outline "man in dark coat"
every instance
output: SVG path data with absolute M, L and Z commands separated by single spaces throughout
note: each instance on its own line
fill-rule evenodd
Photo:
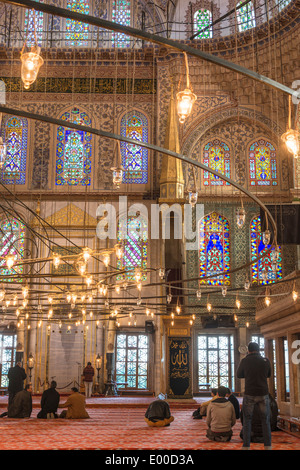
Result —
M 175 419 L 171 414 L 169 405 L 165 400 L 158 399 L 151 403 L 148 408 L 145 414 L 145 420 L 149 426 L 159 426 L 157 427 L 168 426 Z
M 25 389 L 17 393 L 8 408 L 8 418 L 30 418 L 32 411 L 32 383 L 26 384 Z
M 8 388 L 9 397 L 8 402 L 8 406 L 10 405 L 13 399 L 17 392 L 22 391 L 24 387 L 23 383 L 24 381 L 27 377 L 25 370 L 22 366 L 22 362 L 17 362 L 15 366 L 9 369 L 8 373 L 8 377 L 9 381 Z
M 226 398 L 231 402 L 234 407 L 236 416 L 236 419 L 239 419 L 240 417 L 240 404 L 238 400 L 234 394 L 233 394 L 229 388 L 227 388 Z
M 56 381 L 52 381 L 50 385 L 50 388 L 44 391 L 41 398 L 41 409 L 39 413 L 37 414 L 37 418 L 45 419 L 56 418 L 58 417 L 57 413 L 57 409 L 59 404 L 60 396 L 56 389 L 57 384 Z

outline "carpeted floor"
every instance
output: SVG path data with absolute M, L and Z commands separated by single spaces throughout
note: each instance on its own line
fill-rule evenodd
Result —
M 35 398 L 33 412 L 31 418 L 22 420 L 5 418 L 0 419 L 0 450 L 147 450 L 240 450 L 242 442 L 239 436 L 241 425 L 239 420 L 234 428 L 234 434 L 230 443 L 213 443 L 205 437 L 206 429 L 205 420 L 192 420 L 192 413 L 198 404 L 169 403 L 175 420 L 168 428 L 149 428 L 143 418 L 149 402 L 154 398 L 147 398 L 139 400 L 133 398 L 119 400 L 118 398 L 96 399 L 87 399 L 87 408 L 91 419 L 81 420 L 40 420 L 36 418 L 39 407 L 39 399 Z M 300 439 L 282 431 L 272 432 L 273 450 L 300 450 Z M 263 444 L 252 444 L 251 449 L 256 450 L 263 450 Z M 1 396 L 0 405 L 0 412 L 4 411 L 6 407 Z

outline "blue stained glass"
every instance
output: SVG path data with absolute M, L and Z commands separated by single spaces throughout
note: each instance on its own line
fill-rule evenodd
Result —
M 85 186 L 91 184 L 91 169 L 92 139 L 92 135 L 88 132 L 66 128 L 60 125 L 57 130 L 56 159 L 56 185 L 81 185 Z M 91 120 L 86 113 L 82 112 L 77 108 L 73 108 L 71 112 L 65 112 L 60 119 L 87 126 L 91 124 Z
M 89 25 L 75 20 L 67 19 L 66 22 L 66 46 L 81 46 L 85 47 L 88 46 L 88 39 Z M 89 14 L 89 0 L 72 0 L 67 3 L 67 9 L 76 12 L 83 14 Z
M 259 215 L 258 217 L 253 218 L 251 223 L 250 230 L 251 259 L 252 261 L 261 256 L 263 257 L 251 265 L 251 272 L 252 282 L 255 284 L 261 284 L 263 285 L 272 283 L 282 278 L 282 265 L 281 250 L 279 246 L 279 257 L 276 264 L 276 269 L 274 263 L 272 260 L 272 251 L 269 251 L 272 245 L 265 245 L 262 240 L 261 225 L 261 220 Z
M 131 4 L 130 0 L 114 0 L 112 4 L 113 5 L 112 14 L 112 21 L 121 25 L 130 26 L 131 8 Z M 130 36 L 126 35 L 122 33 L 113 33 L 112 40 L 112 45 L 118 48 L 125 48 L 130 46 Z
M 42 45 L 43 33 L 43 26 L 44 16 L 43 12 L 32 10 L 25 10 L 25 18 L 24 31 L 26 38 L 26 44 L 29 48 L 36 43 L 40 46 Z
M 134 184 L 146 184 L 148 181 L 148 149 L 147 149 L 136 144 L 129 144 L 125 142 L 121 142 L 121 147 L 122 163 L 124 170 L 123 183 Z M 125 114 L 121 121 L 121 127 L 120 131 L 121 135 L 135 140 L 147 143 L 148 141 L 148 120 L 141 112 L 136 111 Z
M 200 284 L 215 285 L 230 285 L 230 274 L 225 272 L 230 271 L 230 255 L 229 224 L 226 218 L 223 217 L 215 212 L 214 212 L 202 218 L 199 223 L 199 270 Z
M 13 117 L 6 116 L 2 122 L 3 124 L 2 137 L 7 146 L 6 156 L 2 168 L 1 177 L 3 184 L 25 184 L 26 174 L 27 143 L 28 135 L 28 124 L 26 119 L 13 116 Z

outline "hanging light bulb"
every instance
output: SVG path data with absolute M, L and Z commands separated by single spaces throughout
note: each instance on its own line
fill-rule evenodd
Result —
M 269 230 L 267 228 L 264 233 L 263 231 L 262 238 L 262 240 L 264 244 L 264 245 L 268 245 L 270 242 L 271 234 Z
M 120 294 L 120 285 L 116 285 L 115 288 L 115 292 L 118 294 Z
M 245 291 L 248 291 L 250 287 L 250 282 L 248 278 L 245 280 L 244 287 Z
M 198 193 L 196 189 L 195 188 L 188 191 L 188 199 L 189 203 L 193 208 L 197 203 L 198 197 Z
M 162 268 L 160 268 L 159 271 L 159 275 L 160 279 L 164 279 L 165 275 L 165 270 Z
M 149 307 L 148 309 L 147 307 L 145 312 L 148 317 L 150 313 Z
M 93 280 L 92 276 L 87 276 L 89 277 L 86 277 L 85 281 L 88 287 L 90 287 L 91 284 Z
M 140 268 L 136 268 L 135 271 L 135 279 L 137 283 L 141 280 L 141 270 Z
M 86 263 L 87 263 L 91 256 L 91 250 L 87 247 L 86 246 L 83 250 L 82 255 L 85 262 Z
M 25 286 L 23 286 L 22 289 L 22 294 L 24 299 L 28 296 L 29 290 L 27 285 Z
M 170 291 L 169 292 L 167 295 L 167 303 L 170 304 L 172 300 L 172 295 Z
M 277 262 L 279 260 L 280 256 L 280 248 L 277 244 L 272 251 L 271 250 L 270 256 L 272 260 L 272 261 Z
M 139 282 L 137 284 L 137 288 L 140 292 L 142 289 L 142 284 L 143 283 Z
M 72 299 L 72 296 L 70 292 L 68 293 L 67 294 L 66 298 L 68 303 L 70 303 Z
M 288 131 L 284 133 L 281 137 L 282 140 L 286 145 L 288 151 L 293 154 L 294 158 L 298 158 L 299 156 L 299 139 L 300 135 L 298 131 L 293 129 L 288 129 Z
M 36 79 L 40 68 L 44 62 L 41 56 L 40 57 L 40 52 L 41 48 L 36 45 L 32 46 L 30 52 L 24 52 L 25 44 L 21 52 L 21 60 L 22 64 L 21 69 L 21 78 L 23 82 L 25 89 L 29 89 Z
M 222 296 L 225 297 L 227 293 L 227 286 L 222 286 Z
M 119 189 L 123 179 L 123 174 L 124 170 L 123 167 L 119 166 L 120 167 L 112 167 L 111 170 L 113 174 L 113 184 L 116 189 Z
M 200 300 L 202 295 L 201 289 L 198 289 L 196 292 L 196 296 L 198 300 Z
M 179 315 L 181 311 L 181 308 L 179 303 L 179 299 L 178 299 L 176 307 L 176 313 Z
M 269 306 L 271 302 L 271 300 L 269 296 L 269 290 L 270 289 L 266 288 L 265 298 L 264 301 L 266 306 L 269 307 Z
M 116 255 L 118 259 L 121 259 L 122 258 L 124 253 L 124 249 L 122 244 L 116 244 L 115 247 Z
M 241 306 L 241 303 L 239 299 L 237 297 L 236 302 L 236 306 L 239 310 Z
M 207 306 L 207 310 L 210 312 L 212 310 L 212 306 L 211 303 L 208 302 L 206 308 Z
M 53 264 L 56 270 L 58 268 L 61 262 L 61 256 L 55 253 L 53 253 Z
M 246 323 L 246 328 L 249 328 L 250 325 L 248 320 Z
M 110 262 L 110 255 L 107 253 L 106 253 L 103 258 L 103 262 L 106 267 L 108 267 L 108 266 Z
M 298 292 L 294 290 L 292 291 L 292 295 L 294 302 L 296 302 L 298 298 Z
M 289 97 L 289 106 L 288 125 L 288 129 L 281 137 L 282 140 L 286 145 L 288 151 L 293 154 L 294 158 L 298 158 L 299 154 L 299 133 L 298 131 L 291 128 L 292 106 L 292 99 L 290 95 Z
M 191 114 L 192 108 L 197 98 L 197 97 L 190 89 L 186 88 L 185 90 L 181 91 L 176 94 L 177 104 L 177 112 L 179 119 L 179 121 L 182 125 L 190 114 Z
M 244 225 L 246 216 L 246 212 L 244 208 L 245 207 L 241 207 L 236 210 L 236 221 L 238 228 L 242 228 Z
M 14 266 L 15 259 L 13 255 L 9 255 L 7 256 L 6 257 L 6 264 L 9 270 L 10 269 Z
M 77 264 L 78 269 L 79 273 L 83 276 L 86 272 L 86 263 L 82 261 L 79 261 Z

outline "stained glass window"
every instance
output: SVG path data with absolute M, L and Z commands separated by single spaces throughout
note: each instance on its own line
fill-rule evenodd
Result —
M 206 144 L 203 150 L 203 163 L 210 168 L 215 170 L 224 175 L 230 178 L 230 151 L 229 146 L 225 143 L 216 139 Z M 230 185 L 219 177 L 212 174 L 207 171 L 203 171 L 203 182 L 205 186 L 217 186 Z
M 198 381 L 200 391 L 202 389 L 201 384 L 210 383 L 212 388 L 217 388 L 221 385 L 234 390 L 234 350 L 233 337 L 230 335 L 198 335 Z
M 123 182 L 124 183 L 146 184 L 148 181 L 148 149 L 147 149 L 136 144 L 129 144 L 125 142 L 121 142 L 121 146 L 122 164 L 124 169 Z M 121 135 L 138 141 L 148 143 L 148 120 L 141 112 L 135 111 L 125 114 L 122 119 L 120 131 Z
M 131 4 L 130 0 L 113 0 L 112 17 L 112 21 L 121 25 L 130 26 L 131 20 Z M 112 45 L 118 48 L 125 48 L 130 46 L 130 36 L 120 33 L 114 32 L 112 38 Z
M 15 218 L 10 219 L 2 218 L 0 221 L 0 237 L 1 241 L 0 246 L 0 256 L 5 257 L 9 255 L 12 255 L 16 261 L 22 259 L 24 255 L 25 243 L 25 228 L 24 224 Z M 15 265 L 10 269 L 7 268 L 5 259 L 0 259 L 0 275 L 10 277 L 13 281 L 13 277 L 22 275 L 23 271 L 23 266 L 19 266 Z M 18 280 L 22 280 L 19 277 Z
M 91 185 L 91 163 L 92 141 L 92 135 L 88 132 L 66 128 L 60 125 L 57 130 L 56 165 L 56 185 Z M 69 112 L 65 112 L 60 119 L 85 126 L 91 126 L 91 120 L 85 112 L 81 112 L 78 108 L 74 108 Z
M 1 382 L 0 387 L 8 387 L 8 373 L 9 369 L 15 365 L 17 339 L 17 335 L 9 334 L 0 334 L 0 362 L 2 365 L 1 378 Z
M 122 334 L 117 334 L 116 343 L 116 382 L 123 383 L 127 382 L 126 388 L 137 389 L 148 389 L 148 355 L 149 357 L 148 335 L 142 334 L 120 333 Z M 125 388 L 125 384 L 124 386 L 120 386 L 120 388 Z
M 200 38 L 212 38 L 213 34 L 212 26 L 204 31 L 201 30 L 211 25 L 212 21 L 212 14 L 210 10 L 208 9 L 200 9 L 194 13 L 194 33 L 203 31 L 202 32 L 195 37 Z
M 269 142 L 263 139 L 261 139 L 254 142 L 250 145 L 249 152 L 249 164 L 250 186 L 277 186 L 277 174 L 276 151 L 274 146 Z
M 77 46 L 88 47 L 88 41 L 89 25 L 78 21 L 66 18 L 66 46 L 79 47 Z M 71 10 L 71 11 L 83 14 L 89 14 L 89 0 L 71 0 L 67 2 L 67 9 Z
M 13 116 L 11 117 L 6 116 L 3 120 L 3 125 L 2 136 L 7 145 L 6 156 L 2 168 L 2 182 L 5 184 L 25 184 L 26 174 L 27 138 L 28 140 L 28 124 L 26 119 Z
M 264 245 L 262 240 L 261 225 L 261 221 L 260 216 L 252 218 L 250 230 L 251 254 L 251 261 L 262 255 L 261 259 L 251 265 L 251 272 L 252 282 L 255 284 L 269 284 L 275 281 L 282 278 L 282 266 L 281 249 L 279 252 L 279 257 L 276 264 L 272 258 L 272 251 L 268 253 L 267 252 L 271 247 L 271 245 Z
M 238 27 L 240 32 L 250 29 L 255 27 L 256 23 L 255 18 L 255 14 L 252 1 L 249 2 L 249 3 L 238 9 L 236 11 Z M 237 3 L 237 7 L 243 3 L 244 3 L 244 0 L 241 0 L 241 1 Z
M 229 224 L 226 218 L 223 217 L 215 212 L 212 213 L 202 218 L 199 223 L 199 264 L 200 284 L 215 285 L 230 285 L 230 274 L 225 272 L 230 271 L 230 235 Z M 215 276 L 211 278 L 203 279 L 208 276 Z
M 29 48 L 36 43 L 40 46 L 42 45 L 43 31 L 43 20 L 44 22 L 43 12 L 32 10 L 25 10 L 25 20 L 24 31 L 26 39 L 26 44 Z
M 140 268 L 144 271 L 142 276 L 142 280 L 146 279 L 148 240 L 148 225 L 146 220 L 140 215 L 139 217 L 133 216 L 125 217 L 121 217 L 118 224 L 118 242 L 123 244 L 124 252 L 122 259 L 118 260 L 117 265 L 118 269 L 125 269 L 127 270 L 126 274 L 121 274 L 117 276 L 118 280 L 123 279 L 134 280 L 135 268 Z

